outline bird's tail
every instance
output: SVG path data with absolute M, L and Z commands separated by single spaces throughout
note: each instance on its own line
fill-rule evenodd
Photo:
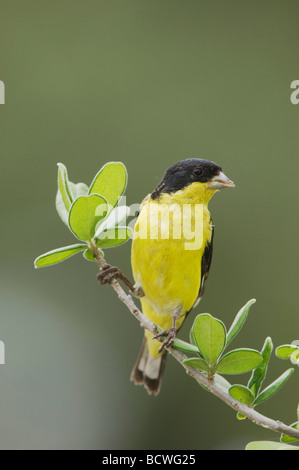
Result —
M 131 374 L 131 380 L 136 384 L 144 385 L 148 393 L 156 395 L 160 392 L 162 376 L 164 370 L 166 358 L 166 351 L 157 357 L 152 357 L 149 351 L 146 338 L 144 338 L 142 344 L 140 352 L 137 360 Z

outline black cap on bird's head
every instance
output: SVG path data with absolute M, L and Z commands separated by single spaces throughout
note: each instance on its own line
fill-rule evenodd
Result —
M 215 191 L 222 188 L 231 187 L 231 188 L 235 186 L 233 182 L 223 174 L 221 167 L 215 163 L 207 160 L 194 158 L 180 161 L 173 165 L 166 171 L 162 181 L 151 195 L 151 199 L 158 199 L 162 193 L 174 193 L 183 189 L 193 183 L 206 183 L 208 189 Z

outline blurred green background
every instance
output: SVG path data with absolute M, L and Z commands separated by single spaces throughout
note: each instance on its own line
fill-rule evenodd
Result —
M 1 252 L 0 337 L 6 345 L 6 365 L 0 367 L 0 449 L 241 449 L 251 439 L 278 438 L 274 434 L 249 422 L 237 422 L 235 412 L 200 387 L 169 357 L 160 396 L 150 398 L 142 388 L 135 386 L 128 380 L 141 343 L 142 330 L 109 287 L 99 288 L 96 279 L 97 268 L 79 255 L 55 267 L 34 271 L 33 261 L 36 256 L 53 248 L 73 243 L 73 238 L 56 214 L 55 203 L 57 162 L 66 163 L 71 180 L 89 183 L 101 165 L 111 160 L 123 160 L 129 171 L 128 204 L 137 203 L 158 184 L 166 168 L 182 158 L 203 157 L 216 161 L 237 185 L 236 190 L 218 193 L 211 202 L 210 207 L 216 228 L 213 263 L 204 298 L 181 330 L 180 337 L 186 339 L 196 313 L 209 312 L 223 320 L 229 326 L 238 309 L 251 297 L 257 298 L 246 325 L 232 345 L 259 348 L 269 334 L 277 345 L 299 339 L 298 310 L 298 151 L 299 107 L 290 104 L 290 82 L 299 78 L 298 55 L 298 1 L 239 1 L 118 0 L 0 1 L 0 78 L 6 84 L 6 104 L 0 106 L 1 198 Z M 299 369 L 278 395 L 259 407 L 260 412 L 289 423 L 295 421 L 298 398 Z M 119 265 L 130 278 L 130 243 L 106 253 L 108 262 Z M 267 381 L 275 378 L 291 365 L 273 357 Z M 235 383 L 247 383 L 248 375 L 232 377 Z

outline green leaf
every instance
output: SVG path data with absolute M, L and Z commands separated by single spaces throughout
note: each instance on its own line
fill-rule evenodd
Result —
M 288 359 L 290 358 L 294 364 L 298 364 L 299 356 L 299 348 L 297 345 L 293 345 L 289 344 L 291 345 L 284 345 L 277 347 L 275 352 L 276 356 L 282 359 Z
M 96 261 L 91 250 L 90 249 L 86 249 L 83 253 L 83 257 L 87 260 L 89 261 L 96 262 Z M 104 253 L 99 249 L 98 250 L 99 252 L 102 257 L 104 257 Z
M 97 194 L 93 194 L 86 196 L 81 196 L 76 199 L 72 205 L 69 212 L 69 226 L 76 237 L 81 240 L 90 241 L 93 237 L 95 233 L 95 228 L 97 223 L 106 216 L 107 206 L 106 200 L 101 196 Z
M 77 183 L 72 183 L 70 180 L 69 185 L 73 198 L 74 201 L 77 197 L 84 195 L 87 195 L 88 193 L 89 188 L 88 187 L 86 184 L 81 182 Z
M 116 227 L 113 229 L 104 230 L 96 240 L 95 240 L 97 247 L 104 248 L 108 248 L 118 246 L 124 243 L 133 236 L 133 230 L 129 227 Z
M 266 375 L 267 370 L 269 361 L 273 348 L 272 338 L 268 337 L 266 339 L 261 352 L 263 359 L 259 366 L 253 371 L 250 379 L 248 383 L 248 386 L 256 398 L 261 387 L 263 381 Z
M 237 314 L 228 332 L 227 337 L 226 344 L 228 345 L 232 340 L 238 333 L 242 327 L 246 320 L 251 306 L 256 302 L 256 299 L 252 299 L 246 303 L 240 310 Z
M 210 366 L 214 365 L 221 354 L 225 346 L 226 338 L 226 330 L 224 324 L 219 320 L 213 317 L 209 314 L 199 314 L 196 318 L 193 324 L 192 329 L 193 334 L 197 345 L 203 357 Z
M 68 180 L 67 169 L 62 163 L 58 163 L 58 188 L 56 196 L 56 209 L 60 217 L 64 223 L 68 226 L 68 215 L 71 204 L 75 199 L 81 195 L 86 195 L 88 192 L 88 186 L 83 183 L 79 183 L 75 184 Z
M 231 384 L 222 376 L 218 374 L 215 374 L 213 378 L 215 383 L 220 387 L 227 392 L 231 386 Z
M 222 357 L 220 361 L 217 366 L 217 372 L 221 374 L 240 374 L 245 373 L 254 369 L 261 363 L 262 359 L 262 355 L 257 351 L 252 349 L 243 348 L 231 351 Z
M 253 441 L 246 445 L 246 450 L 299 450 L 299 447 L 286 444 L 283 444 L 279 442 L 269 441 Z
M 61 194 L 62 200 L 65 207 L 66 211 L 70 211 L 69 210 L 73 201 L 73 199 L 69 184 L 68 176 L 66 167 L 62 163 L 58 163 L 58 188 Z
M 108 204 L 108 215 L 114 207 L 115 207 L 126 188 L 127 180 L 127 172 L 126 168 L 122 162 L 109 162 L 102 167 L 97 174 L 91 184 L 89 190 L 89 194 L 95 193 L 103 196 L 107 200 Z
M 197 346 L 195 346 L 179 339 L 177 337 L 171 345 L 173 348 L 184 351 L 185 352 L 199 353 Z
M 35 268 L 46 267 L 61 262 L 79 252 L 86 249 L 86 244 L 77 244 L 55 249 L 43 254 L 36 258 L 34 262 Z
M 272 383 L 259 394 L 255 400 L 254 403 L 256 405 L 261 403 L 268 399 L 278 391 L 286 382 L 295 370 L 291 368 L 286 371 Z
M 69 214 L 65 207 L 61 194 L 60 190 L 58 188 L 56 195 L 55 204 L 57 212 L 61 219 L 65 224 L 68 228 L 68 216 Z
M 210 368 L 206 361 L 203 359 L 196 357 L 192 358 L 190 358 L 183 360 L 183 364 L 189 367 L 191 367 L 205 372 L 208 373 L 210 372 Z
M 252 392 L 246 387 L 244 385 L 240 385 L 236 384 L 237 385 L 232 385 L 229 389 L 229 394 L 235 399 L 249 407 L 253 404 L 254 398 L 255 398 Z
M 282 434 L 280 440 L 280 441 L 285 443 L 297 441 L 299 439 L 291 437 L 290 437 L 285 434 Z M 294 423 L 289 427 L 291 427 L 295 429 L 299 430 L 299 421 L 298 421 Z
M 197 347 L 197 345 L 194 333 L 193 331 L 193 327 L 192 327 L 189 334 L 189 339 L 191 344 Z

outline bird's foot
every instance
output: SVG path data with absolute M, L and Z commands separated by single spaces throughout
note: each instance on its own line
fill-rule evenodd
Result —
M 107 284 L 111 284 L 112 281 L 119 278 L 122 278 L 122 274 L 119 269 L 115 266 L 112 266 L 108 264 L 105 264 L 102 268 L 101 272 L 97 274 L 97 278 L 100 284 L 102 285 Z
M 133 287 L 133 291 L 131 288 L 131 292 L 133 296 L 137 298 L 141 298 L 145 296 L 144 292 L 141 286 L 135 284 Z
M 119 279 L 123 281 L 125 285 L 129 288 L 132 294 L 136 297 L 140 298 L 144 296 L 144 293 L 141 287 L 142 286 L 133 286 L 131 282 L 127 279 L 119 269 L 118 267 L 109 265 L 110 264 L 105 264 L 102 268 L 100 273 L 98 273 L 97 278 L 100 284 L 102 285 L 107 284 L 111 284 L 113 280 Z
M 152 338 L 154 339 L 158 339 L 158 340 L 166 336 L 166 337 L 162 342 L 160 348 L 158 349 L 158 353 L 161 353 L 165 347 L 167 347 L 171 346 L 171 345 L 175 339 L 176 338 L 177 330 L 175 327 L 172 327 L 157 334 Z

